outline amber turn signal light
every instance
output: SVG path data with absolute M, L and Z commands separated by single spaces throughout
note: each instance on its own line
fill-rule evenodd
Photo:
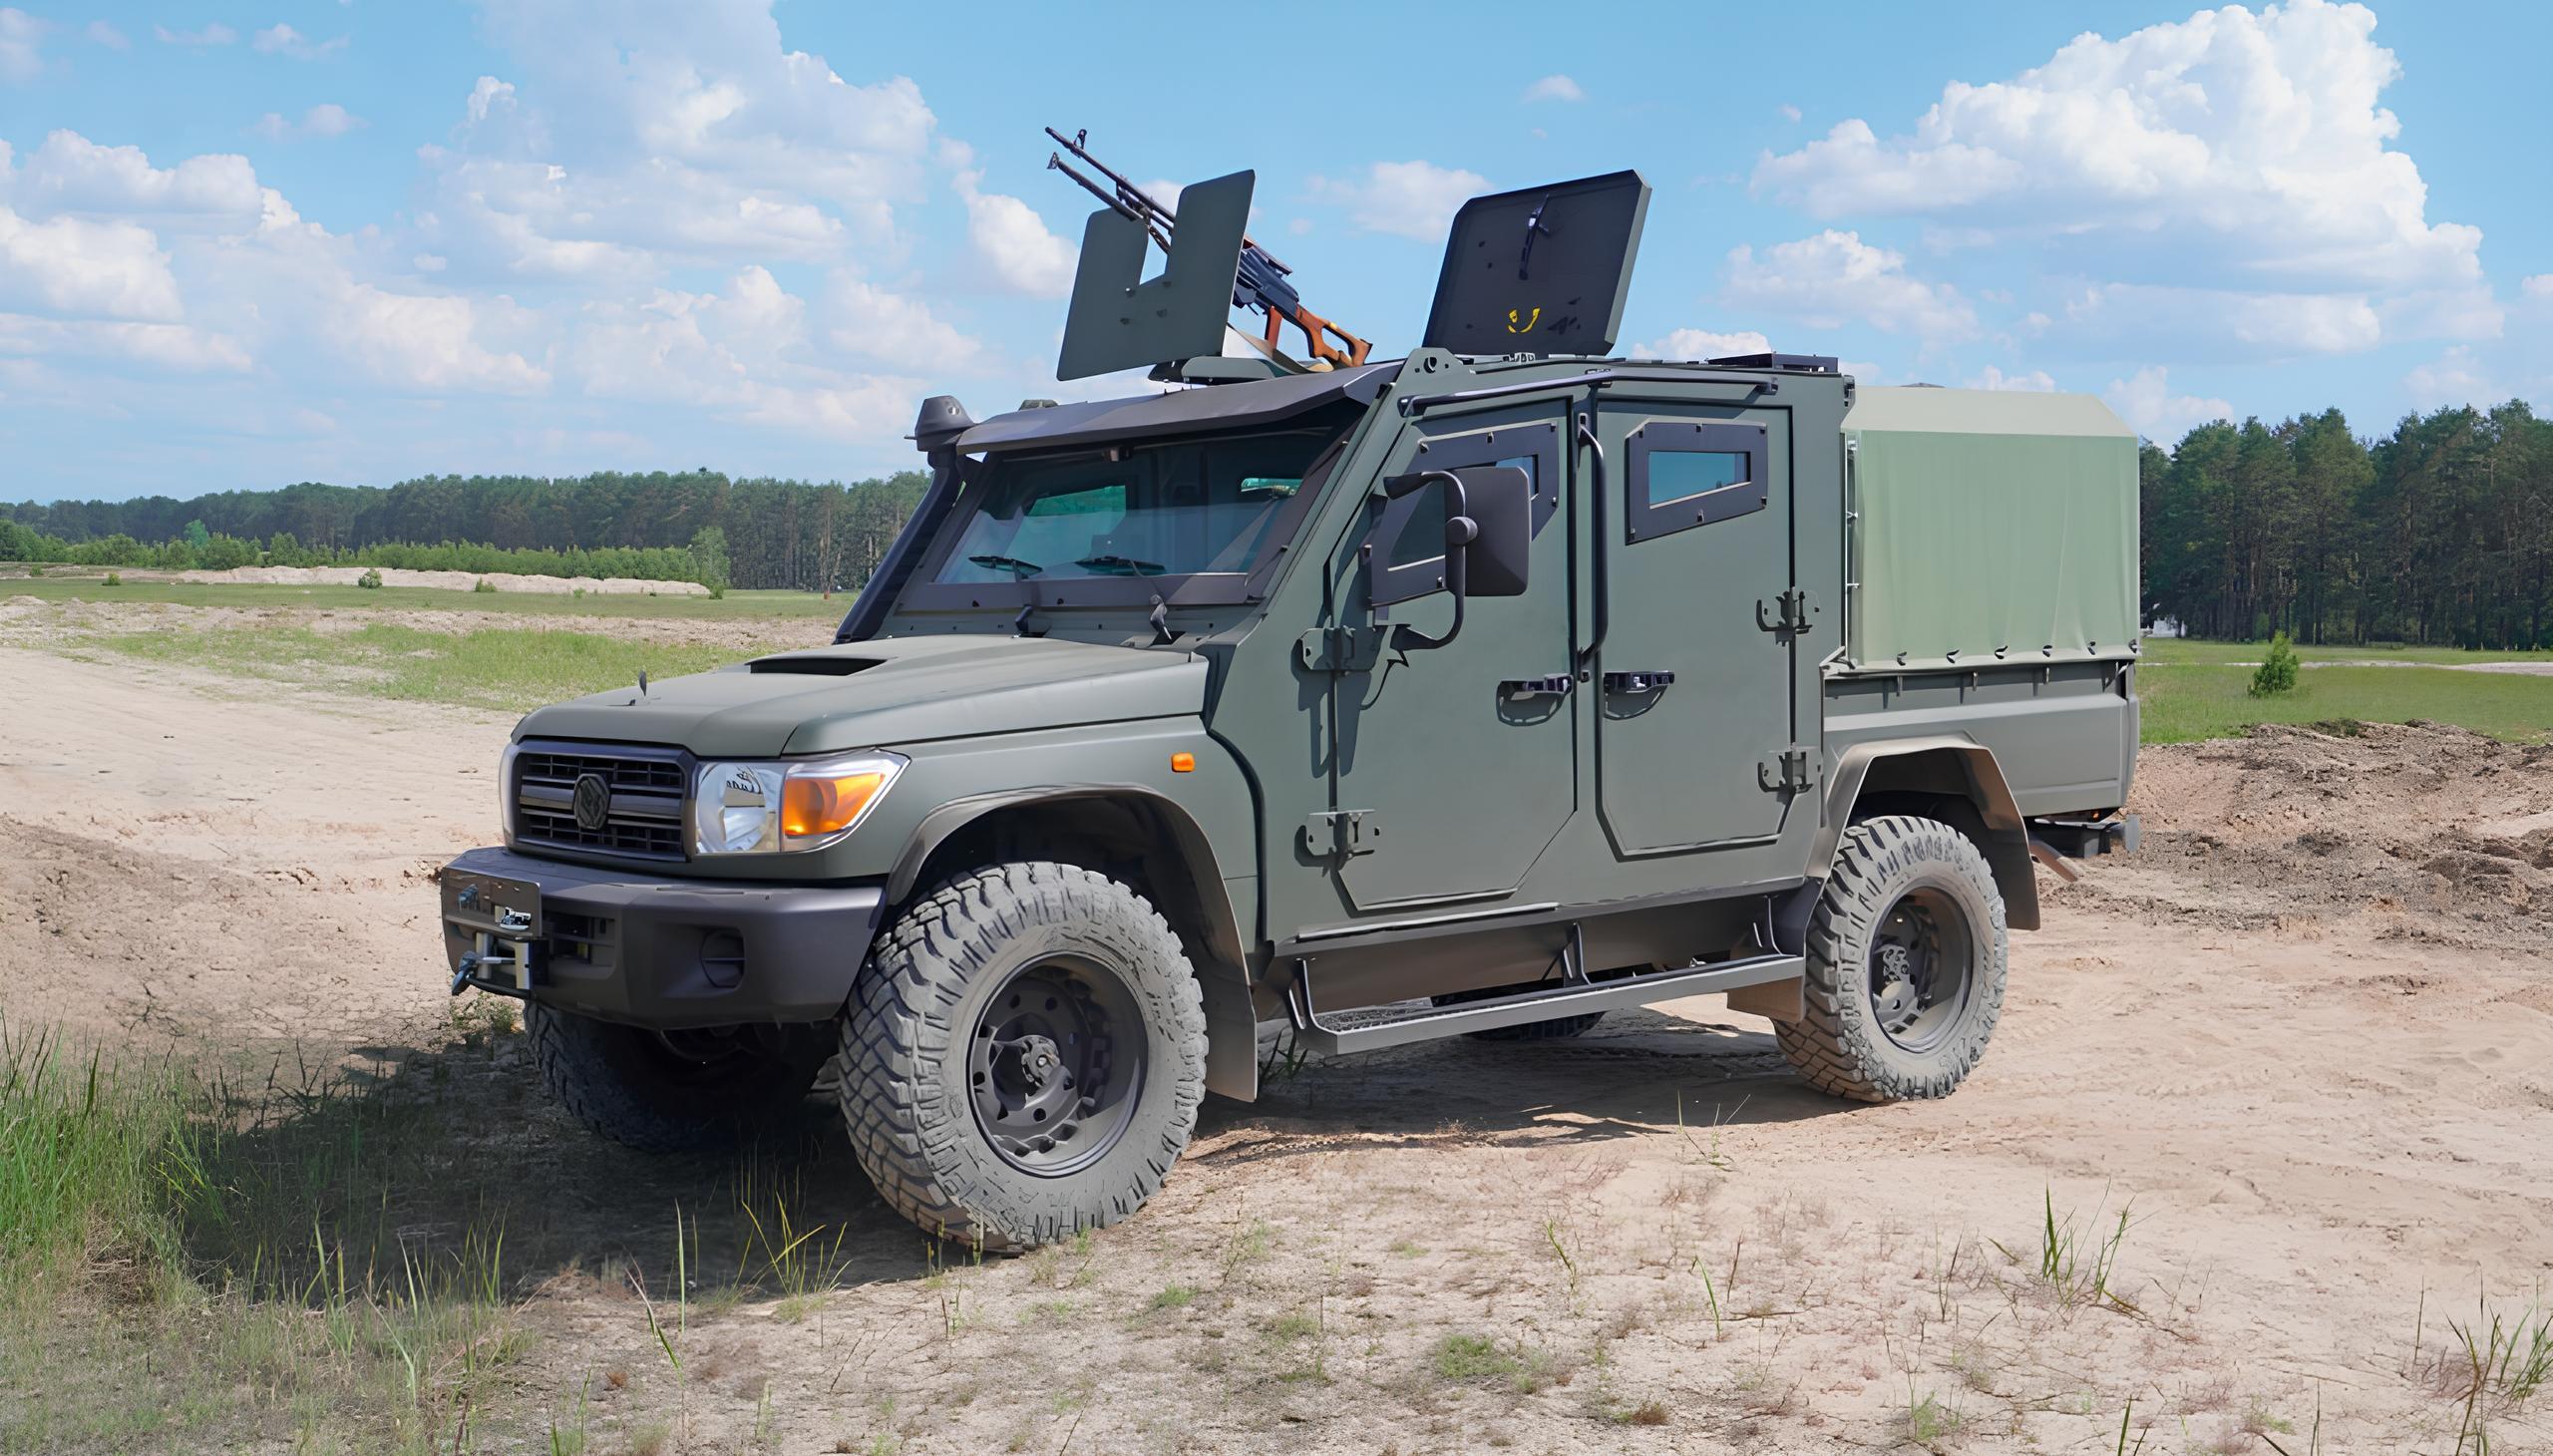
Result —
M 833 777 L 792 777 L 785 782 L 781 823 L 786 836 L 793 838 L 817 837 L 837 833 L 852 825 L 888 780 L 886 772 L 870 770 Z
M 1170 765 L 1175 773 L 1192 773 L 1197 765 L 1194 754 L 1187 752 L 1173 753 Z

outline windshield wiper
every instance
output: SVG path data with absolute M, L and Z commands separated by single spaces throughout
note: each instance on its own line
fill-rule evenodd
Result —
M 989 554 L 970 554 L 967 559 L 970 563 L 989 569 L 1006 569 L 1012 571 L 1015 580 L 1042 573 L 1043 567 L 1036 563 L 1005 555 Z
M 1166 568 L 1162 563 L 1135 558 L 1120 554 L 1103 554 L 1076 560 L 1074 564 L 1085 569 L 1103 574 L 1122 575 L 1150 575 L 1163 573 Z

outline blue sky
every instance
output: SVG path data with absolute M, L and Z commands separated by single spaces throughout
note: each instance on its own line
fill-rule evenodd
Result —
M 194 493 L 314 480 L 380 484 L 423 473 L 681 468 L 847 480 L 911 463 L 902 435 L 921 394 L 953 391 L 981 415 L 1057 388 L 1050 370 L 1085 199 L 1049 173 L 1041 125 L 1088 129 L 1100 154 L 1147 182 L 1258 169 L 1256 233 L 1295 267 L 1309 302 L 1397 354 L 1423 322 L 1447 216 L 1470 193 L 1637 166 L 1656 187 L 1624 344 L 1680 358 L 1759 345 L 1841 355 L 1864 379 L 2090 391 L 2166 442 L 2200 419 L 2342 407 L 2366 434 L 2414 409 L 2521 397 L 2553 409 L 2553 161 L 2518 122 L 2539 108 L 2553 9 L 2532 5 L 2044 6 L 1604 7 L 1601 24 L 1559 24 L 1549 6 L 1131 7 L 1061 20 L 1055 7 L 711 3 L 395 5 L 369 0 L 196 0 L 183 8 L 22 0 L 0 7 L 0 499 Z

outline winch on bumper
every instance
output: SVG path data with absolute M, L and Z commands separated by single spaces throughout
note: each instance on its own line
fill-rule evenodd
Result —
M 446 866 L 440 878 L 441 918 L 455 995 L 469 987 L 536 1000 L 597 1018 L 662 1029 L 765 1022 L 822 1022 L 840 1012 L 875 932 L 884 897 L 883 885 L 767 886 L 645 878 L 484 848 L 467 852 Z

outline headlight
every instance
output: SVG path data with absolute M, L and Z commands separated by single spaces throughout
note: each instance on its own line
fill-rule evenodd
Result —
M 893 753 L 874 751 L 825 759 L 761 762 L 706 762 L 699 767 L 694 796 L 694 850 L 701 856 L 803 852 L 822 848 L 848 836 L 892 783 L 908 761 Z
M 516 841 L 517 795 L 515 784 L 515 766 L 521 751 L 520 745 L 510 741 L 501 755 L 500 768 L 497 778 L 500 794 L 500 843 L 512 848 Z

